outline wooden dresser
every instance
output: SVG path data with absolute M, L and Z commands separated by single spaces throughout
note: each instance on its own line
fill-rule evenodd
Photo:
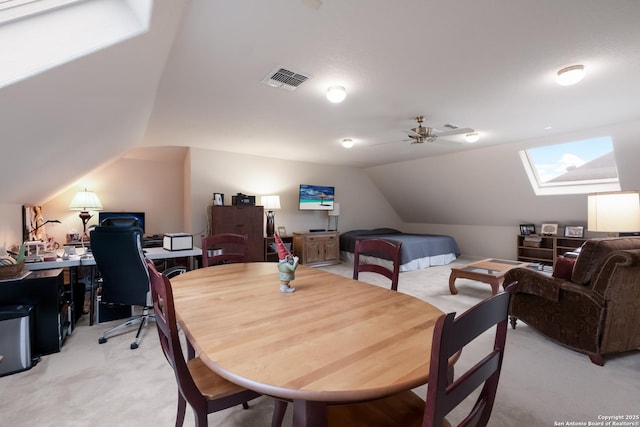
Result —
M 340 263 L 339 254 L 339 233 L 333 231 L 329 232 L 321 232 L 293 233 L 293 251 L 294 255 L 299 257 L 300 263 L 310 266 L 320 266 Z
M 244 234 L 248 235 L 248 245 L 247 262 L 258 262 L 264 260 L 263 219 L 263 206 L 234 206 L 211 206 L 210 230 L 211 234 L 227 233 Z

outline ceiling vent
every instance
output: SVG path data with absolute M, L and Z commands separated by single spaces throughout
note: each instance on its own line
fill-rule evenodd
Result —
M 262 82 L 270 86 L 287 90 L 292 91 L 296 89 L 307 80 L 311 78 L 311 76 L 291 71 L 281 66 L 277 67 L 262 80 Z

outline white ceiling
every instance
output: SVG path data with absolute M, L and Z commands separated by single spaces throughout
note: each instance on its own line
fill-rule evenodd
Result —
M 311 1 L 297 0 L 192 0 L 187 5 L 160 83 L 144 145 L 181 145 L 327 164 L 369 166 L 441 154 L 451 151 L 512 142 L 632 120 L 640 117 L 640 3 L 635 0 L 459 0 L 455 1 L 417 0 L 324 0 L 318 10 L 308 6 Z M 426 124 L 436 127 L 449 123 L 478 130 L 481 141 L 470 146 L 461 138 L 411 146 L 402 130 L 415 127 L 415 115 L 426 115 Z M 293 92 L 270 88 L 260 81 L 278 65 L 314 77 Z M 556 70 L 574 64 L 585 64 L 586 78 L 577 86 L 563 87 L 554 82 Z M 330 104 L 325 97 L 326 87 L 337 84 L 347 87 L 347 99 L 341 104 Z M 340 146 L 342 138 L 352 138 L 356 145 L 348 150 Z

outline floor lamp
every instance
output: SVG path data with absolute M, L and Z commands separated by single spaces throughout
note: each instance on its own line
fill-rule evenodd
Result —
M 640 231 L 640 193 L 637 191 L 621 191 L 619 192 L 614 192 L 592 193 L 588 195 L 588 231 L 608 232 L 610 237 L 615 237 L 618 232 L 636 232 Z
M 328 212 L 328 225 L 327 230 L 330 231 L 337 231 L 338 225 L 338 218 L 340 214 L 340 204 L 334 201 L 333 205 L 333 209 L 329 211 Z M 335 227 L 331 229 L 331 219 L 334 218 L 335 220 Z

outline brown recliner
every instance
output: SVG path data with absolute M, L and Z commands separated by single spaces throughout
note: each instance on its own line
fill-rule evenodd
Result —
M 640 348 L 640 311 L 638 307 L 640 300 L 640 237 L 590 239 L 583 245 L 572 271 L 570 280 L 552 277 L 528 268 L 515 268 L 506 273 L 504 283 L 518 282 L 519 286 L 511 301 L 510 313 L 512 326 L 516 328 L 516 319 L 521 320 L 549 338 L 574 350 L 586 353 L 595 364 L 604 365 L 603 354 L 623 352 Z

